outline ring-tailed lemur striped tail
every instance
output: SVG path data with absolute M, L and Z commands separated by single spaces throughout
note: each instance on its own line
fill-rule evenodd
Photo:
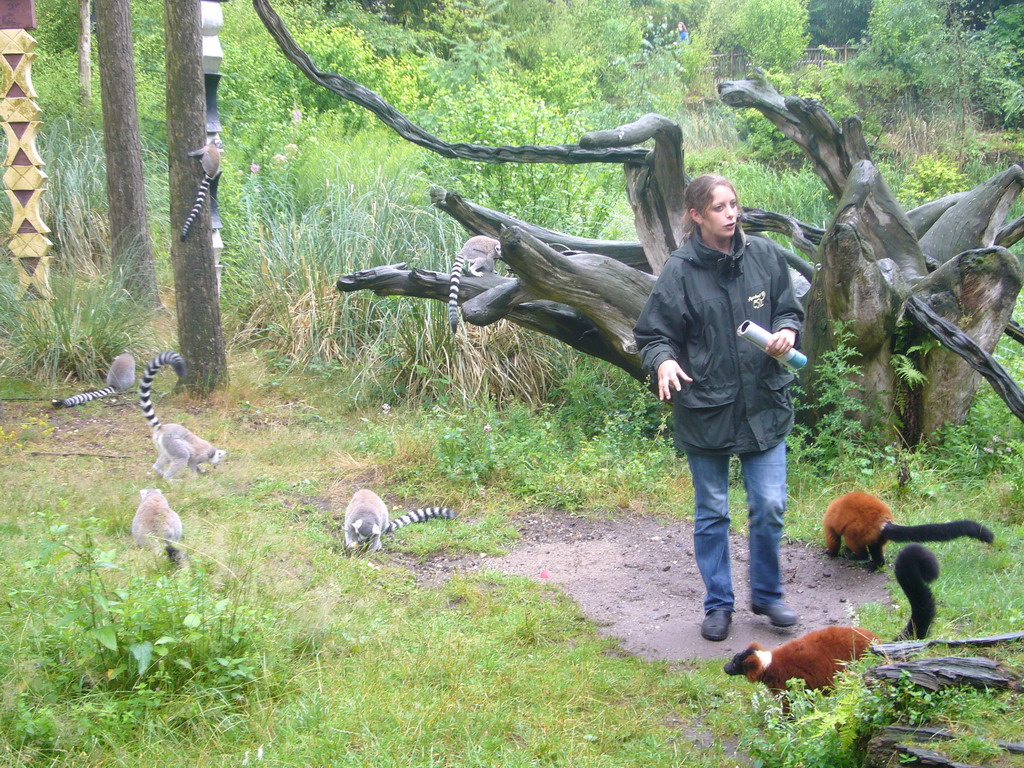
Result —
M 386 504 L 375 492 L 363 488 L 355 493 L 346 510 L 345 523 L 345 533 L 346 545 L 350 550 L 364 545 L 372 552 L 381 549 L 381 536 L 410 524 L 440 517 L 451 519 L 456 518 L 458 513 L 448 508 L 437 507 L 423 508 L 411 511 L 391 521 Z
M 79 394 L 69 398 L 52 400 L 52 406 L 59 408 L 67 408 L 74 407 L 93 400 L 103 398 L 126 391 L 134 385 L 135 377 L 135 362 L 133 356 L 129 353 L 123 353 L 114 359 L 107 374 L 106 381 L 108 386 L 100 390 Z
M 479 277 L 486 272 L 495 272 L 496 261 L 501 258 L 501 248 L 499 240 L 486 236 L 480 235 L 469 238 L 463 246 L 454 261 L 451 272 L 449 296 L 449 321 L 453 333 L 457 331 L 459 319 L 459 295 L 462 273 Z
M 180 378 L 185 375 L 185 362 L 178 352 L 169 351 L 158 354 L 146 368 L 139 387 L 140 406 L 152 428 L 152 439 L 158 450 L 158 459 L 152 468 L 169 481 L 186 467 L 198 473 L 206 472 L 200 465 L 206 462 L 217 465 L 226 455 L 226 451 L 218 449 L 179 424 L 161 424 L 154 411 L 150 397 L 152 382 L 159 368 L 168 364 L 172 366 Z
M 445 507 L 428 507 L 409 511 L 401 516 L 390 521 L 383 533 L 390 533 L 409 524 L 425 522 L 430 519 L 437 518 L 455 519 L 458 514 L 456 511 Z
M 184 377 L 186 372 L 185 361 L 179 353 L 172 351 L 165 351 L 157 355 L 145 368 L 138 391 L 140 402 L 140 406 L 152 429 L 157 430 L 162 426 L 155 413 L 151 400 L 151 393 L 152 383 L 158 370 L 165 365 L 171 365 L 180 379 Z
M 180 239 L 185 240 L 193 223 L 198 216 L 210 191 L 210 185 L 213 180 L 220 173 L 221 157 L 221 150 L 215 142 L 210 141 L 201 149 L 189 153 L 189 157 L 200 157 L 204 176 L 200 183 L 195 202 L 180 231 Z

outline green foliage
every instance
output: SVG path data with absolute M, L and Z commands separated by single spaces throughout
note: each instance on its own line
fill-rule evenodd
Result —
M 950 102 L 957 105 L 961 134 L 967 131 L 971 100 L 977 98 L 981 90 L 979 74 L 986 71 L 986 52 L 956 14 L 950 13 L 950 4 L 942 0 L 877 0 L 870 15 L 868 44 L 852 64 L 863 102 L 880 111 L 900 99 L 909 99 L 913 105 L 928 108 L 942 106 L 943 111 L 949 111 Z
M 740 135 L 745 139 L 750 158 L 758 162 L 774 166 L 801 162 L 803 157 L 798 147 L 788 139 L 765 117 L 759 112 L 753 109 L 746 109 L 737 113 L 737 119 L 740 124 Z
M 258 649 L 274 620 L 246 605 L 238 583 L 222 588 L 199 564 L 177 574 L 124 576 L 115 550 L 106 550 L 96 540 L 103 527 L 97 518 L 85 518 L 72 528 L 64 511 L 41 519 L 47 533 L 39 539 L 37 556 L 18 565 L 30 579 L 15 578 L 13 572 L 4 575 L 8 595 L 0 610 L 2 656 L 20 667 L 23 682 L 21 695 L 0 705 L 0 717 L 18 737 L 14 746 L 32 745 L 46 750 L 57 746 L 47 704 L 81 698 L 87 701 L 101 694 L 113 694 L 95 726 L 104 727 L 103 719 L 166 717 L 174 697 L 187 697 L 196 705 L 206 698 L 214 705 L 238 703 L 262 671 Z M 20 617 L 24 622 L 18 632 L 13 617 Z
M 908 207 L 912 207 L 941 197 L 968 189 L 970 185 L 966 176 L 960 169 L 955 160 L 935 154 L 919 156 L 911 167 L 910 171 L 904 179 L 900 192 Z
M 429 178 L 440 186 L 458 192 L 477 203 L 501 210 L 525 221 L 585 236 L 594 236 L 609 215 L 614 200 L 618 197 L 619 169 L 602 165 L 572 166 L 553 164 L 489 164 L 454 161 L 431 155 L 426 161 Z M 535 144 L 540 145 L 574 144 L 589 127 L 583 114 L 567 111 L 529 95 L 520 84 L 494 73 L 447 93 L 438 94 L 433 103 L 432 116 L 423 122 L 428 129 L 449 141 L 499 145 Z
M 836 768 L 856 768 L 863 764 L 863 748 L 870 731 L 869 724 L 864 720 L 863 709 L 867 694 L 866 688 L 850 674 L 844 674 L 838 679 L 835 691 L 830 696 L 822 691 L 807 691 L 800 680 L 791 680 L 789 689 L 790 713 L 783 713 L 779 702 L 762 690 L 754 695 L 764 720 L 763 727 L 752 729 L 745 734 L 741 743 L 763 768 L 803 768 L 807 766 L 828 766 Z
M 857 42 L 866 30 L 870 11 L 874 0 L 810 0 L 808 5 L 809 23 L 809 31 L 813 44 L 840 45 L 849 42 Z
M 51 236 L 60 254 L 60 262 L 80 273 L 106 272 L 111 269 L 107 212 L 107 196 L 102 137 L 100 133 L 66 121 L 48 125 L 40 143 L 42 156 L 46 161 L 49 174 L 46 221 L 53 231 Z
M 821 354 L 815 366 L 814 401 L 804 401 L 802 389 L 798 387 L 796 408 L 800 422 L 794 430 L 790 443 L 791 450 L 803 466 L 818 468 L 823 472 L 852 473 L 871 476 L 879 464 L 872 435 L 866 434 L 858 415 L 867 405 L 857 394 L 863 389 L 853 380 L 859 370 L 851 361 L 857 353 L 850 345 L 851 333 L 840 324 L 833 329 L 834 344 L 832 349 Z
M 988 65 L 983 75 L 985 87 L 982 91 L 982 99 L 990 111 L 1001 116 L 1005 126 L 1019 126 L 1024 120 L 1024 57 L 1019 42 L 1024 36 L 1024 5 L 1015 4 L 999 9 L 995 14 L 991 22 L 980 35 L 980 42 L 989 53 L 986 61 Z
M 764 724 L 745 733 L 741 743 L 764 768 L 798 768 L 829 765 L 838 768 L 855 768 L 864 764 L 867 742 L 878 729 L 886 725 L 929 726 L 955 719 L 962 723 L 956 741 L 942 740 L 939 752 L 982 765 L 1000 753 L 992 741 L 971 733 L 973 723 L 984 733 L 985 720 L 1016 706 L 993 693 L 978 693 L 965 686 L 951 686 L 932 691 L 912 682 L 906 674 L 896 681 L 866 685 L 853 670 L 869 665 L 867 660 L 862 660 L 851 666 L 850 671 L 839 675 L 832 693 L 805 690 L 801 681 L 793 680 L 788 695 L 791 705 L 789 714 L 783 714 L 780 704 L 762 691 L 754 696 Z
M 611 402 L 611 392 L 625 392 L 612 411 L 581 404 L 563 411 L 548 407 L 532 410 L 520 405 L 510 405 L 499 410 L 487 404 L 463 406 L 457 409 L 434 407 L 419 427 L 422 443 L 429 446 L 433 461 L 422 461 L 401 471 L 406 480 L 436 478 L 480 489 L 497 485 L 508 488 L 525 503 L 563 509 L 612 509 L 629 506 L 635 499 L 665 492 L 667 482 L 679 471 L 675 453 L 666 439 L 652 443 L 651 437 L 664 431 L 664 412 L 654 406 L 649 393 L 619 384 L 606 390 L 604 400 Z M 392 439 L 372 429 L 362 448 L 394 462 L 397 449 Z
M 784 69 L 793 65 L 800 57 L 809 40 L 807 0 L 712 0 L 703 14 L 696 30 L 690 25 L 692 37 L 697 40 L 706 39 L 714 51 L 743 50 L 747 52 L 753 65 L 768 69 Z
M 377 93 L 400 111 L 413 112 L 424 100 L 425 84 L 421 70 L 416 60 L 409 57 L 401 59 L 382 55 L 374 50 L 360 31 L 350 27 L 331 27 L 313 22 L 295 31 L 296 41 L 313 59 L 321 70 L 340 74 Z M 344 123 L 338 127 L 349 131 L 364 127 L 377 119 L 365 109 L 343 101 L 339 96 L 303 77 L 298 82 L 294 97 L 307 110 L 325 111 L 339 110 L 347 114 Z
M 748 0 L 743 5 L 738 26 L 740 45 L 749 53 L 752 63 L 765 69 L 785 69 L 793 66 L 800 58 L 804 48 L 809 44 L 807 0 Z

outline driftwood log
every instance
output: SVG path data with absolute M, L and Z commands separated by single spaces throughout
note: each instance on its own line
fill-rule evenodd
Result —
M 873 163 L 856 116 L 836 122 L 816 100 L 781 96 L 757 71 L 752 79 L 721 83 L 720 98 L 731 107 L 756 109 L 800 147 L 837 203 L 834 217 L 823 231 L 784 214 L 750 208 L 743 219 L 747 231 L 784 234 L 805 257 L 793 255 L 789 263 L 811 286 L 804 299 L 808 320 L 801 344 L 809 359 L 802 381 L 810 406 L 801 413 L 812 423 L 821 416 L 815 409 L 818 363 L 842 342 L 838 328 L 845 328 L 858 370 L 854 381 L 861 404 L 856 417 L 883 440 L 898 436 L 910 446 L 928 438 L 945 423 L 962 423 L 982 378 L 990 382 L 1018 418 L 1024 419 L 1024 395 L 991 354 L 1004 331 L 1024 341 L 1009 317 L 1024 278 L 1018 259 L 1004 250 L 1024 237 L 1024 220 L 1005 222 L 1007 212 L 1024 187 L 1024 170 L 1014 165 L 974 188 L 904 211 Z M 549 335 L 646 380 L 629 336 L 643 299 L 670 253 L 679 246 L 686 176 L 681 131 L 675 123 L 659 115 L 647 115 L 630 124 L 584 134 L 577 145 L 497 147 L 443 141 L 416 125 L 375 93 L 341 75 L 321 71 L 294 40 L 268 0 L 252 0 L 255 9 L 284 55 L 315 83 L 368 110 L 405 139 L 442 156 L 492 163 L 618 163 L 624 167 L 626 194 L 633 211 L 637 242 L 621 243 L 588 240 L 534 226 L 509 215 L 483 209 L 442 190 L 433 193 L 433 204 L 459 221 L 469 233 L 499 237 L 514 263 L 514 277 L 463 277 L 460 296 L 468 323 L 486 324 L 505 319 Z M 445 276 L 392 264 L 339 278 L 337 288 L 446 300 Z M 891 359 L 895 353 L 909 358 L 928 378 L 920 387 L 901 380 Z
M 990 688 L 1020 690 L 1020 676 L 993 660 L 982 657 L 933 657 L 878 666 L 868 671 L 867 675 L 882 680 L 896 680 L 905 675 L 915 684 L 933 691 L 951 685 L 969 685 L 976 688 L 985 689 Z
M 870 740 L 866 752 L 864 768 L 888 768 L 894 764 L 916 766 L 944 766 L 950 768 L 980 768 L 976 766 L 953 761 L 940 753 L 922 745 L 934 742 L 942 742 L 957 738 L 959 735 L 944 729 L 920 727 L 886 726 Z M 994 745 L 1007 752 L 1015 754 L 1024 754 L 1024 744 L 996 740 Z
M 951 647 L 989 647 L 1004 643 L 1024 641 L 1024 632 L 1018 632 L 977 638 L 957 639 L 947 640 L 939 638 L 928 640 L 920 640 L 874 644 L 870 646 L 870 652 L 892 658 L 904 659 L 931 646 L 940 645 Z

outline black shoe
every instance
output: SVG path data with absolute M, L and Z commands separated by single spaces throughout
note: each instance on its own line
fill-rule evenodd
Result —
M 711 641 L 720 641 L 724 640 L 728 637 L 731 620 L 731 611 L 721 609 L 708 611 L 701 625 L 701 634 L 704 639 Z
M 789 627 L 794 625 L 798 622 L 799 618 L 798 614 L 783 603 L 783 602 L 779 601 L 766 606 L 752 604 L 752 610 L 754 614 L 767 616 L 774 627 Z

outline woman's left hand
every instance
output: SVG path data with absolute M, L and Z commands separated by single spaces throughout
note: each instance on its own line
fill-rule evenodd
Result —
M 766 353 L 774 357 L 778 357 L 785 354 L 794 347 L 796 339 L 796 333 L 793 329 L 785 328 L 773 334 L 770 338 L 765 349 Z

